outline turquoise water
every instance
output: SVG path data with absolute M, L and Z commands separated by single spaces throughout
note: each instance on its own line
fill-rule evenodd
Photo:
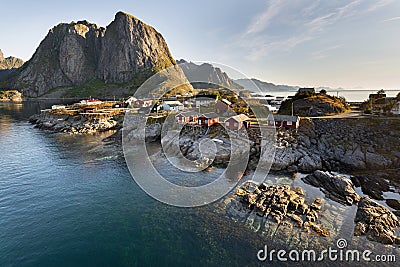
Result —
M 239 231 L 234 222 L 226 223 L 225 219 L 210 210 L 213 206 L 195 209 L 183 209 L 171 207 L 158 202 L 146 195 L 135 183 L 131 177 L 119 150 L 114 147 L 104 146 L 100 140 L 108 134 L 89 136 L 74 136 L 50 133 L 35 129 L 26 118 L 51 104 L 27 103 L 19 105 L 1 103 L 0 111 L 0 266 L 169 266 L 244 265 L 254 261 L 258 245 L 250 244 L 244 236 L 253 234 L 244 229 Z
M 112 133 L 85 136 L 57 134 L 36 129 L 27 122 L 29 116 L 52 105 L 48 103 L 27 102 L 23 104 L 0 103 L 0 266 L 224 266 L 237 266 L 274 265 L 257 261 L 256 252 L 266 244 L 274 248 L 274 243 L 252 230 L 251 220 L 240 221 L 229 218 L 219 208 L 222 201 L 199 208 L 186 209 L 171 207 L 156 201 L 144 193 L 132 179 L 119 148 L 104 144 L 101 140 Z M 325 198 L 325 208 L 335 210 L 324 215 L 327 225 L 343 221 L 343 226 L 338 231 L 340 236 L 351 240 L 355 207 L 345 208 Z M 306 185 L 300 179 L 278 174 L 276 182 L 303 186 L 310 197 L 324 197 L 319 190 Z M 173 170 L 166 164 L 159 164 L 157 169 L 181 182 L 190 183 L 185 175 Z M 398 255 L 398 248 L 383 247 L 375 245 L 374 251 L 387 251 Z M 353 238 L 352 244 L 371 248 L 364 238 Z M 220 170 L 209 173 L 203 173 L 198 177 L 211 180 Z M 337 237 L 333 236 L 324 242 L 334 243 Z M 311 237 L 308 243 L 320 240 L 316 237 Z M 307 261 L 306 266 L 314 265 Z

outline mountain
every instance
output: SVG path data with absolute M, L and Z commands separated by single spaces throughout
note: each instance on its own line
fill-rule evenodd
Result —
M 0 70 L 6 70 L 13 69 L 21 67 L 24 63 L 24 61 L 23 60 L 12 56 L 6 58 L 5 59 L 2 51 L 0 48 Z
M 188 62 L 182 59 L 177 61 L 177 62 L 185 74 L 188 79 L 194 86 L 194 87 L 199 86 L 205 86 L 213 84 L 219 87 L 220 86 L 231 89 L 243 89 L 243 87 L 239 85 L 234 81 L 224 72 L 219 68 L 207 63 L 205 63 L 198 65 L 192 62 Z
M 236 83 L 242 86 L 246 89 L 250 91 L 257 92 L 260 90 L 263 92 L 280 91 L 297 91 L 299 87 L 297 86 L 280 85 L 276 85 L 272 83 L 264 82 L 257 79 L 251 78 L 253 79 L 239 79 L 235 80 Z
M 0 48 L 0 80 L 4 78 L 14 71 L 16 69 L 20 67 L 24 64 L 24 61 L 23 60 L 12 56 L 6 58 L 5 59 L 2 51 Z
M 50 30 L 30 60 L 3 81 L 2 86 L 11 89 L 18 89 L 27 97 L 54 96 L 120 96 L 130 94 L 152 75 L 165 68 L 176 66 L 176 62 L 173 58 L 165 41 L 161 34 L 135 17 L 126 13 L 118 12 L 114 20 L 105 29 L 87 21 L 82 21 L 67 23 L 61 23 Z M 176 75 L 183 79 L 187 90 L 192 90 L 179 66 L 172 68 L 176 70 Z

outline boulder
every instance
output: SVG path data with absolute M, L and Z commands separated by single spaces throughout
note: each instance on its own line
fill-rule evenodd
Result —
M 397 239 L 395 233 L 396 228 L 400 226 L 400 222 L 396 216 L 387 208 L 373 201 L 367 197 L 363 197 L 359 202 L 357 212 L 354 221 L 356 224 L 354 230 L 354 236 L 360 236 L 365 235 L 368 239 L 372 241 L 376 241 L 383 244 L 394 244 Z
M 359 201 L 361 197 L 354 191 L 353 184 L 350 179 L 344 177 L 339 175 L 334 175 L 328 172 L 319 171 L 315 171 L 314 173 L 302 178 L 303 181 L 313 186 L 321 188 L 321 191 L 329 198 L 337 202 L 347 205 L 351 205 Z
M 400 200 L 394 199 L 387 199 L 386 202 L 387 205 L 392 208 L 396 210 L 400 210 Z
M 282 223 L 282 225 L 292 222 L 296 226 L 300 228 L 310 227 L 320 236 L 327 236 L 330 234 L 321 226 L 312 227 L 319 218 L 318 214 L 321 210 L 322 200 L 317 197 L 312 204 L 314 209 L 309 209 L 307 204 L 303 203 L 305 202 L 304 191 L 298 187 L 293 189 L 288 185 L 268 185 L 264 183 L 258 184 L 252 181 L 247 181 L 236 191 L 236 195 L 240 198 L 240 202 L 243 203 L 244 209 L 249 210 L 251 215 L 252 211 L 259 216 L 264 217 L 268 220 L 272 219 L 273 223 Z

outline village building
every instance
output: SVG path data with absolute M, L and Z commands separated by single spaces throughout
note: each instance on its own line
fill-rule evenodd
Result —
M 263 106 L 267 107 L 270 112 L 278 112 L 279 109 L 275 106 L 274 106 L 267 104 Z
M 211 112 L 212 113 L 208 113 L 202 114 L 202 115 L 198 117 L 198 125 L 203 126 L 211 126 L 217 123 L 219 123 L 219 117 L 217 113 Z
M 215 95 L 198 95 L 194 97 L 193 96 L 193 100 L 197 109 L 199 107 L 202 106 L 206 106 L 215 105 L 217 101 L 217 96 Z
M 249 122 L 250 118 L 244 114 L 240 114 L 231 117 L 226 120 L 225 121 L 225 127 L 230 130 L 239 130 L 246 126 L 246 129 L 249 125 Z
M 400 115 L 400 101 L 399 101 L 395 103 L 391 110 L 392 113 L 396 115 Z
M 230 108 L 232 107 L 232 103 L 229 101 L 225 99 L 223 99 L 219 101 L 215 104 L 215 109 L 218 114 L 222 114 L 226 113 L 229 109 Z
M 93 99 L 89 98 L 91 99 L 82 100 L 81 99 L 80 104 L 85 105 L 96 105 L 104 103 L 101 100 L 97 99 Z
M 130 97 L 126 100 L 125 99 L 125 104 L 127 104 L 129 106 L 133 106 L 134 102 L 138 100 L 138 99 L 132 96 Z
M 372 109 L 375 111 L 381 111 L 390 104 L 393 99 L 394 101 L 394 97 L 384 97 L 376 99 L 372 102 Z
M 182 112 L 176 115 L 175 117 L 178 124 L 183 124 L 194 123 L 198 121 L 198 117 L 199 117 L 198 113 L 194 111 L 189 111 L 185 112 Z
M 300 119 L 301 118 L 297 116 L 281 115 L 273 115 L 273 117 L 268 117 L 268 126 L 273 126 L 276 128 L 296 129 L 299 127 Z
M 133 106 L 136 107 L 141 108 L 146 107 L 150 107 L 153 103 L 153 101 L 149 99 L 138 99 L 134 101 L 133 102 Z
M 180 111 L 184 109 L 184 105 L 179 101 L 164 101 L 162 104 L 163 110 L 168 111 Z
M 66 106 L 64 105 L 53 105 L 52 108 L 52 110 L 57 110 L 66 109 Z

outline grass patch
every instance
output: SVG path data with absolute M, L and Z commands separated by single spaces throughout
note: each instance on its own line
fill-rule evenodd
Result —
M 104 88 L 106 85 L 104 82 L 99 79 L 93 79 L 81 85 L 74 87 L 64 94 L 65 97 L 82 97 L 95 96 L 97 95 L 99 90 Z

